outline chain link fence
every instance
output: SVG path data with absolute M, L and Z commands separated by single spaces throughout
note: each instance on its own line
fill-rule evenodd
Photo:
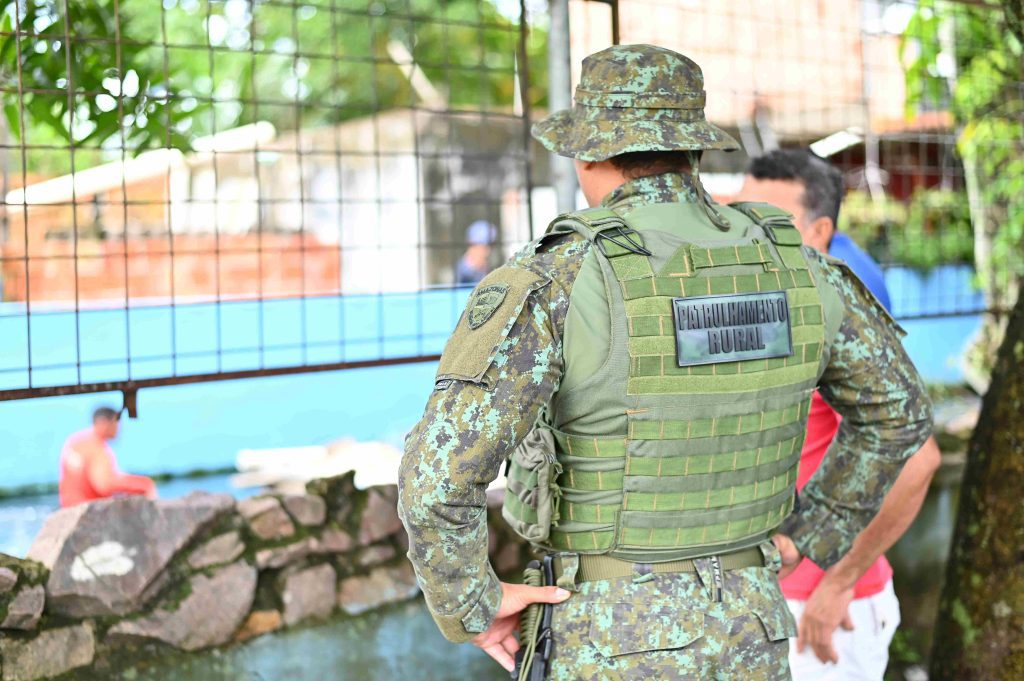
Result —
M 544 47 L 544 36 L 531 34 L 525 6 L 517 2 L 397 0 L 95 0 L 8 0 L 3 4 L 0 49 L 5 116 L 0 133 L 0 399 L 102 391 L 208 380 L 418 361 L 437 356 L 464 303 L 465 288 L 529 237 L 530 170 L 528 124 L 531 99 L 529 55 Z
M 515 0 L 95 0 L 2 0 L 0 81 L 5 113 L 0 128 L 0 400 L 115 389 L 130 393 L 145 386 L 420 361 L 436 357 L 462 308 L 469 286 L 510 254 L 555 212 L 546 157 L 529 139 L 529 123 L 546 103 L 546 7 Z M 895 315 L 909 326 L 934 320 L 927 333 L 964 342 L 978 330 L 981 315 L 1008 309 L 1020 274 L 1024 211 L 1020 210 L 1021 82 L 1014 68 L 1002 68 L 999 12 L 986 4 L 887 0 L 697 2 L 693 0 L 570 0 L 570 58 L 576 78 L 582 56 L 617 41 L 658 43 L 692 56 L 704 68 L 710 117 L 742 140 L 743 152 L 707 155 L 704 177 L 715 195 L 726 201 L 740 189 L 747 159 L 776 146 L 809 146 L 841 167 L 849 189 L 840 226 L 885 267 Z
M 992 3 L 885 0 L 698 2 L 694 0 L 572 0 L 573 64 L 577 78 L 580 58 L 618 38 L 624 43 L 652 43 L 679 50 L 702 65 L 708 97 L 707 117 L 732 131 L 744 148 L 734 155 L 712 154 L 706 160 L 714 192 L 725 201 L 739 190 L 747 160 L 775 147 L 809 147 L 842 169 L 848 192 L 839 226 L 887 269 L 896 317 L 907 320 L 1006 312 L 1021 272 L 1022 211 L 1015 189 L 1024 179 L 1014 160 L 1022 150 L 1020 67 L 1002 10 Z

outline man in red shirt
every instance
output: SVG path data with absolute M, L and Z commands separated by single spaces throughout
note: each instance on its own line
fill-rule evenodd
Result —
M 900 620 L 899 605 L 892 587 L 892 568 L 883 555 L 909 527 L 920 508 L 941 455 L 933 438 L 908 461 L 874 520 L 858 536 L 849 552 L 826 573 L 806 558 L 780 583 L 800 628 L 797 640 L 791 643 L 790 663 L 794 681 L 881 681 L 887 666 L 889 645 Z M 752 161 L 738 200 L 767 201 L 792 213 L 805 245 L 844 259 L 883 303 L 889 299 L 878 266 L 844 235 L 835 234 L 843 191 L 841 172 L 823 160 L 804 150 L 776 150 Z M 819 466 L 837 432 L 841 417 L 815 392 L 810 412 L 797 482 L 801 490 Z
M 66 440 L 62 450 L 59 492 L 61 507 L 67 507 L 90 501 L 120 495 L 143 495 L 151 499 L 156 498 L 156 486 L 151 478 L 121 473 L 118 469 L 115 455 L 108 443 L 117 437 L 119 428 L 119 414 L 110 408 L 103 407 L 94 411 L 92 427 L 73 434 Z

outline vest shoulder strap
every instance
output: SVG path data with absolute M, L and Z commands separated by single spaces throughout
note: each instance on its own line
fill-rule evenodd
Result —
M 550 224 L 545 236 L 575 232 L 580 234 L 594 244 L 606 258 L 613 258 L 630 254 L 648 256 L 653 255 L 644 245 L 642 236 L 628 224 L 624 218 L 613 210 L 605 207 L 596 207 L 561 215 Z
M 802 239 L 793 222 L 791 214 L 771 204 L 759 202 L 736 202 L 728 205 L 741 213 L 757 224 L 763 229 L 770 240 L 777 245 L 788 246 L 798 246 L 802 244 Z

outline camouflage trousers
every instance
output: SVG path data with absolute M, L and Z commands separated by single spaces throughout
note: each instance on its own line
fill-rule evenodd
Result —
M 565 602 L 554 607 L 552 622 L 554 649 L 548 681 L 624 681 L 659 680 L 772 681 L 790 679 L 787 638 L 796 634 L 795 623 L 783 597 L 777 579 L 777 565 L 745 568 L 721 572 L 720 594 L 714 583 L 710 560 L 698 560 L 698 573 L 652 574 L 639 577 L 586 582 Z

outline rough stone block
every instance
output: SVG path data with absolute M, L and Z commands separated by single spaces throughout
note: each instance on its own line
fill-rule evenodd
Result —
M 295 534 L 295 528 L 291 519 L 282 507 L 278 499 L 273 497 L 263 496 L 243 500 L 238 503 L 238 511 L 245 519 L 252 533 L 258 538 L 269 541 L 287 538 Z
M 397 512 L 397 486 L 385 486 L 370 489 L 367 499 L 367 505 L 362 514 L 359 535 L 359 544 L 366 545 L 378 541 L 398 532 L 403 529 L 402 524 Z
M 297 561 L 315 552 L 318 547 L 316 539 L 310 537 L 289 545 L 258 550 L 255 556 L 256 564 L 259 569 L 277 569 Z
M 320 496 L 305 494 L 307 495 L 289 495 L 283 498 L 283 502 L 285 509 L 294 520 L 301 525 L 309 527 L 315 527 L 325 524 L 327 508 L 325 502 Z
M 325 618 L 331 614 L 336 603 L 337 576 L 331 565 L 319 565 L 289 575 L 284 581 L 282 600 L 284 607 L 283 617 L 285 624 L 290 626 L 310 617 Z
M 359 551 L 357 555 L 356 562 L 363 567 L 369 567 L 383 563 L 395 557 L 397 553 L 394 547 L 390 545 L 385 544 L 367 547 Z
M 371 571 L 368 575 L 349 577 L 339 584 L 338 603 L 349 615 L 357 615 L 385 604 L 407 600 L 415 596 L 419 591 L 414 572 L 410 563 L 405 562 L 396 566 L 381 567 Z
M 248 640 L 282 628 L 283 620 L 280 612 L 276 610 L 261 610 L 259 611 L 252 611 L 234 637 L 235 642 L 243 642 Z
M 113 644 L 140 639 L 150 639 L 162 641 L 183 650 L 192 651 L 227 643 L 245 619 L 253 603 L 257 581 L 257 570 L 242 560 L 219 570 L 209 577 L 200 573 L 191 577 L 189 594 L 179 603 L 163 603 L 150 614 L 141 618 L 119 622 L 110 629 L 106 641 Z
M 45 599 L 44 585 L 48 574 L 47 569 L 41 564 L 32 560 L 22 559 L 0 553 L 0 629 L 35 630 L 44 609 Z
M 28 557 L 41 563 L 52 570 L 57 562 L 71 533 L 76 529 L 79 521 L 92 506 L 99 506 L 120 502 L 119 501 L 99 502 L 92 504 L 79 504 L 71 507 L 59 509 L 48 516 L 43 526 L 29 550 Z M 139 499 L 135 498 L 127 501 L 138 503 Z
M 270 496 L 256 496 L 243 499 L 237 503 L 237 511 L 245 520 L 250 520 L 279 507 L 280 503 L 276 497 Z
M 354 470 L 341 475 L 309 481 L 306 486 L 307 493 L 319 496 L 325 500 L 330 516 L 338 522 L 344 525 L 353 506 L 353 501 L 359 493 L 354 484 Z
M 137 611 L 158 590 L 150 588 L 179 550 L 199 533 L 233 508 L 235 502 L 230 495 L 195 492 L 182 499 L 155 502 L 139 497 L 104 500 L 61 510 L 50 516 L 28 554 L 51 570 L 46 585 L 47 611 L 64 616 L 83 618 L 92 616 L 121 615 Z
M 92 624 L 88 622 L 78 625 L 41 631 L 34 638 L 22 639 L 0 637 L 0 656 L 3 660 L 2 681 L 31 681 L 57 676 L 92 663 L 95 655 L 95 638 Z
M 43 586 L 39 585 L 21 589 L 8 604 L 6 617 L 0 625 L 0 629 L 8 629 L 31 630 L 35 629 L 41 617 L 45 602 L 45 591 Z
M 407 554 L 409 550 L 409 537 L 403 526 L 403 530 L 396 535 L 395 538 L 396 543 L 400 551 L 403 555 Z
M 6 593 L 14 587 L 18 579 L 18 575 L 12 569 L 5 567 L 0 567 L 0 594 Z
M 331 553 L 332 554 L 349 552 L 355 545 L 354 539 L 345 531 L 335 528 L 327 528 L 322 533 L 318 545 L 317 552 L 323 554 Z
M 194 550 L 188 558 L 189 565 L 196 570 L 216 565 L 229 563 L 237 559 L 246 550 L 238 531 L 232 531 L 212 538 Z

